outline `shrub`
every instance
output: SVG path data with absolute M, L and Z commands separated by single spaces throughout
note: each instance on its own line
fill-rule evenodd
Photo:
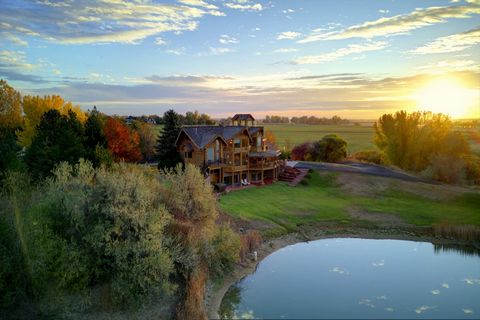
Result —
M 457 157 L 453 155 L 439 154 L 441 155 L 437 155 L 431 156 L 430 165 L 422 173 L 423 176 L 436 180 L 448 183 L 461 183 L 465 178 L 465 162 Z
M 291 152 L 291 156 L 292 160 L 300 161 L 304 161 L 310 149 L 311 145 L 311 143 L 307 142 L 302 144 L 294 147 Z
M 384 163 L 384 158 L 382 153 L 378 151 L 374 150 L 369 150 L 367 151 L 362 151 L 356 152 L 353 156 L 356 160 L 370 163 L 379 164 L 379 165 Z
M 119 164 L 108 170 L 102 168 L 95 170 L 90 163 L 82 161 L 77 165 L 73 166 L 63 163 L 54 170 L 54 176 L 43 186 L 41 199 L 37 200 L 27 213 L 32 221 L 30 233 L 29 256 L 32 263 L 33 286 L 38 297 L 46 296 L 45 301 L 63 296 L 67 297 L 71 294 L 78 294 L 88 299 L 78 308 L 88 308 L 90 303 L 88 298 L 94 287 L 106 285 L 111 288 L 110 300 L 118 306 L 142 304 L 151 297 L 170 293 L 173 287 L 168 279 L 173 269 L 170 254 L 165 245 L 164 229 L 169 220 L 169 216 L 159 197 L 161 186 L 157 179 L 144 168 Z M 57 310 L 57 301 L 53 300 L 45 305 L 46 314 L 57 314 L 67 311 Z M 66 306 L 71 309 L 76 306 Z
M 347 154 L 346 150 L 347 142 L 338 136 L 334 134 L 330 134 L 325 136 L 320 140 L 316 142 L 311 145 L 308 151 L 309 156 L 308 157 L 309 160 L 316 161 L 337 162 L 343 160 Z

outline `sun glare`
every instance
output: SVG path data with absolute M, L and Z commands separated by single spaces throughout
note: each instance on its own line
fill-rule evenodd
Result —
M 438 79 L 432 81 L 425 86 L 419 89 L 413 96 L 419 110 L 431 111 L 437 113 L 443 113 L 449 115 L 454 118 L 463 118 L 478 117 L 480 112 L 480 98 L 479 94 L 476 90 L 468 89 L 453 79 Z

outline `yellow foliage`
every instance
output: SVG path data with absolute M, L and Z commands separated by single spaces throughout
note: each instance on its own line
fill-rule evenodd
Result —
M 36 126 L 40 123 L 41 118 L 45 112 L 51 109 L 56 109 L 63 115 L 68 115 L 68 111 L 73 111 L 76 115 L 78 120 L 83 124 L 87 119 L 87 115 L 79 106 L 75 106 L 70 102 L 65 102 L 62 97 L 55 95 L 50 96 L 48 95 L 43 97 L 37 96 L 27 96 L 23 97 L 24 125 L 24 130 L 19 133 L 19 141 L 22 145 L 27 147 L 30 146 L 34 135 Z

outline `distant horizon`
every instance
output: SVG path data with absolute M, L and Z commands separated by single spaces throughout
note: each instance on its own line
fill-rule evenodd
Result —
M 338 116 L 349 119 L 376 119 L 383 114 L 401 110 L 442 112 L 454 118 L 480 118 L 480 0 L 381 1 L 369 0 L 355 2 L 347 0 L 328 1 L 194 0 L 137 1 L 129 0 L 81 0 L 39 1 L 17 0 L 0 3 L 0 77 L 25 95 L 57 94 L 87 110 L 95 105 L 103 113 L 125 115 L 160 114 L 172 107 L 181 113 L 194 109 L 218 118 L 237 113 L 254 113 L 261 117 L 270 114 L 292 117 L 298 114 L 321 117 Z

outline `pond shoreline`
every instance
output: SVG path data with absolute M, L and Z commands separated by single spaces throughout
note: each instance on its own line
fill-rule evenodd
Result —
M 402 240 L 424 242 L 428 242 L 438 245 L 456 245 L 460 246 L 465 245 L 473 246 L 480 250 L 480 245 L 476 243 L 453 239 L 440 238 L 433 235 L 427 230 L 418 228 L 400 229 L 394 228 L 390 229 L 368 228 L 351 228 L 344 228 L 322 229 L 303 230 L 297 233 L 290 233 L 270 240 L 264 241 L 262 245 L 258 250 L 258 256 L 257 261 L 252 261 L 242 264 L 238 264 L 230 275 L 224 277 L 222 282 L 218 284 L 209 284 L 206 294 L 206 308 L 209 319 L 219 319 L 219 309 L 224 296 L 230 287 L 243 278 L 254 272 L 261 261 L 270 254 L 284 247 L 298 243 L 331 238 L 353 238 Z

